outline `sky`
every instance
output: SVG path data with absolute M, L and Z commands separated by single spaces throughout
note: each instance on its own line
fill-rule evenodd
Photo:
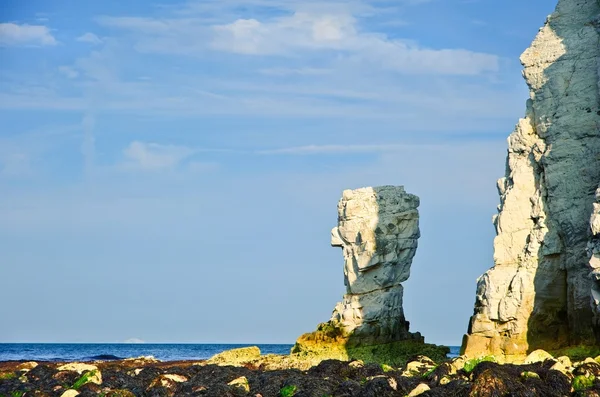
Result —
M 0 302 L 0 342 L 120 342 L 133 339 L 159 343 L 289 343 L 327 319 L 344 292 L 342 251 L 329 246 L 330 231 L 337 221 L 337 203 L 344 189 L 399 184 L 420 197 L 421 239 L 405 289 L 404 306 L 412 331 L 420 331 L 430 343 L 459 345 L 474 307 L 476 278 L 492 265 L 493 228 L 491 218 L 499 202 L 495 181 L 505 173 L 506 139 L 524 112 L 528 91 L 522 78 L 519 57 L 555 6 L 555 0 L 393 0 L 234 0 L 146 1 L 4 0 L 0 14 Z

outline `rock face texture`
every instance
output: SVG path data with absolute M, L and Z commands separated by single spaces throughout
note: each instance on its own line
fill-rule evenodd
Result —
M 420 237 L 418 208 L 420 199 L 414 195 L 406 193 L 403 187 L 384 186 L 376 188 L 367 188 L 344 191 L 338 206 L 338 226 L 332 230 L 331 246 L 342 248 L 344 257 L 344 278 L 347 292 L 342 301 L 337 304 L 330 321 L 340 326 L 346 334 L 352 334 L 362 342 L 375 343 L 383 343 L 408 338 L 408 324 L 405 320 L 402 304 L 403 290 L 401 283 L 409 278 L 412 260 L 416 252 L 418 238 Z
M 419 233 L 418 197 L 405 192 L 404 187 L 385 186 L 344 191 L 338 206 L 338 226 L 333 229 L 331 235 L 331 246 L 342 248 L 344 259 L 344 275 L 346 294 L 341 302 L 337 304 L 329 321 L 319 325 L 317 331 L 300 336 L 292 353 L 319 355 L 327 358 L 345 359 L 362 357 L 360 349 L 375 351 L 370 347 L 381 346 L 400 341 L 409 341 L 423 345 L 423 337 L 418 333 L 409 333 L 409 324 L 405 319 L 402 303 L 403 293 L 402 283 L 408 279 L 412 260 L 416 252 Z M 382 349 L 382 354 L 388 354 L 393 348 L 389 346 Z
M 600 249 L 596 248 L 600 230 L 599 208 L 594 195 L 600 181 L 600 106 L 599 102 L 600 6 L 598 0 L 560 0 L 554 13 L 550 15 L 531 46 L 521 57 L 526 81 L 530 89 L 525 118 L 521 119 L 508 140 L 507 174 L 497 182 L 500 198 L 499 214 L 493 218 L 497 233 L 494 243 L 494 267 L 479 278 L 474 314 L 463 342 L 463 353 L 473 356 L 491 354 L 508 361 L 517 361 L 536 348 L 551 350 L 573 345 L 596 343 L 598 333 L 599 277 L 592 270 L 600 267 Z

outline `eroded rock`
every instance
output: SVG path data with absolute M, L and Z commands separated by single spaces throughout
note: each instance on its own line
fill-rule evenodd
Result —
M 600 114 L 598 61 L 600 54 L 598 27 L 600 4 L 595 0 L 560 0 L 554 13 L 550 15 L 531 46 L 520 58 L 524 66 L 524 76 L 530 89 L 525 118 L 521 119 L 508 140 L 506 176 L 497 182 L 501 201 L 499 212 L 494 218 L 497 235 L 494 241 L 494 267 L 478 279 L 475 311 L 463 344 L 463 352 L 469 356 L 494 355 L 501 361 L 520 361 L 531 351 L 541 347 L 549 351 L 572 345 L 594 345 L 599 332 L 600 272 L 600 245 L 596 246 L 590 228 L 596 232 L 600 230 L 600 207 L 596 201 L 595 192 L 600 180 Z
M 404 351 L 411 350 L 410 343 L 424 347 L 422 334 L 409 332 L 409 324 L 405 318 L 402 304 L 403 296 L 402 282 L 408 279 L 413 258 L 416 252 L 418 239 L 420 235 L 418 210 L 419 198 L 406 192 L 403 187 L 385 186 L 344 191 L 338 206 L 338 226 L 331 231 L 331 246 L 342 248 L 344 259 L 344 280 L 346 287 L 346 294 L 341 302 L 337 304 L 329 321 L 319 325 L 316 331 L 302 336 L 298 340 L 292 352 L 299 355 L 345 360 L 356 358 L 390 364 L 403 362 L 399 359 Z M 437 358 L 444 357 L 448 350 L 441 349 L 436 352 L 424 352 Z M 419 353 L 414 348 L 412 354 Z

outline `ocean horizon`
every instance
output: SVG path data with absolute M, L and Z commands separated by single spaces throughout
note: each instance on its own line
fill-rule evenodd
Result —
M 162 361 L 199 360 L 204 360 L 224 351 L 237 348 L 253 346 L 258 346 L 263 354 L 273 354 L 284 355 L 289 354 L 293 344 L 205 344 L 183 343 L 54 343 L 0 343 L 0 361 L 89 361 L 116 360 L 146 356 L 150 356 Z M 450 350 L 448 357 L 457 357 L 461 346 L 449 346 Z

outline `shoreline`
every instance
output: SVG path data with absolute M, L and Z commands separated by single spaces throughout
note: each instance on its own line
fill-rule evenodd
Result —
M 227 351 L 208 360 L 161 361 L 148 357 L 89 362 L 23 361 L 0 361 L 0 397 L 52 396 L 65 397 L 82 396 L 122 397 L 141 396 L 209 396 L 296 397 L 411 396 L 499 396 L 503 395 L 520 396 L 594 396 L 600 394 L 600 357 L 573 362 L 567 357 L 554 358 L 542 350 L 531 353 L 524 364 L 499 364 L 491 357 L 470 360 L 463 356 L 435 362 L 425 356 L 415 355 L 403 367 L 392 367 L 384 364 L 368 363 L 358 360 L 349 361 L 325 360 L 302 369 L 289 366 L 285 356 L 266 355 L 257 360 L 247 360 L 248 348 Z M 238 357 L 230 362 L 226 358 Z

